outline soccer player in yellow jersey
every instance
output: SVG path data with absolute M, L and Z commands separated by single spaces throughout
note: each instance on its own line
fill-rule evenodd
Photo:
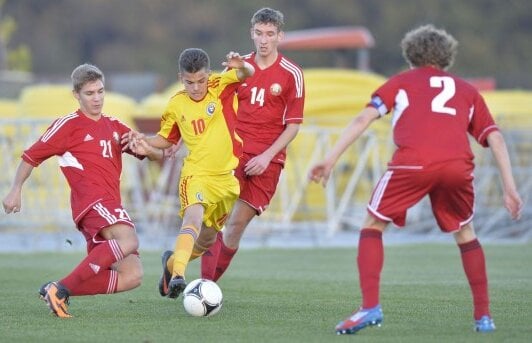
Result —
M 134 132 L 123 137 L 134 152 L 152 158 L 162 158 L 164 149 L 182 140 L 189 152 L 184 160 L 179 183 L 179 194 L 181 205 L 180 215 L 183 219 L 179 233 L 176 239 L 174 251 L 165 251 L 162 256 L 163 274 L 159 283 L 160 295 L 175 299 L 185 288 L 185 271 L 189 261 L 202 255 L 214 242 L 240 192 L 239 184 L 233 172 L 237 165 L 242 149 L 242 142 L 235 131 L 236 115 L 233 106 L 234 92 L 243 80 L 254 73 L 254 68 L 237 53 L 230 52 L 222 65 L 231 70 L 218 74 L 210 74 L 209 56 L 202 49 L 191 48 L 183 51 L 179 58 L 179 77 L 185 88 L 171 98 L 162 116 L 160 130 L 156 136 L 148 137 Z

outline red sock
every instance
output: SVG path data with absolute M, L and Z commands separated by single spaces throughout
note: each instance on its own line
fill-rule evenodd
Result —
M 70 292 L 70 295 L 75 296 L 89 295 L 104 294 L 109 294 L 116 293 L 118 282 L 118 271 L 108 269 L 104 271 L 100 272 L 77 286 L 74 290 Z
M 362 308 L 371 308 L 377 306 L 379 303 L 379 298 L 380 276 L 383 266 L 384 258 L 384 254 L 382 238 L 382 232 L 378 230 L 369 228 L 365 228 L 361 230 L 359 240 L 357 262 L 359 273 L 359 279 L 362 296 Z
M 77 293 L 79 288 L 83 283 L 96 275 L 109 269 L 112 264 L 123 259 L 124 257 L 122 252 L 116 240 L 109 240 L 100 244 L 90 251 L 88 255 L 70 274 L 59 282 L 68 289 L 71 294 Z
M 221 247 L 218 259 L 214 276 L 213 281 L 218 281 L 219 279 L 224 273 L 226 271 L 238 249 L 232 249 L 228 247 L 224 244 L 222 239 L 221 246 Z
M 201 277 L 204 279 L 213 280 L 215 275 L 216 266 L 218 261 L 223 240 L 223 236 L 222 232 L 218 232 L 214 243 L 201 257 Z
M 472 241 L 458 245 L 461 253 L 463 267 L 470 286 L 473 298 L 474 310 L 474 316 L 475 320 L 479 320 L 484 315 L 490 315 L 488 288 L 487 275 L 485 262 L 485 258 L 482 247 L 477 239 L 472 240 Z

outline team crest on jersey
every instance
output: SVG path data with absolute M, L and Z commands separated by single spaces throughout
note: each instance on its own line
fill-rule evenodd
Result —
M 211 102 L 207 105 L 206 112 L 208 116 L 212 116 L 215 111 L 216 107 L 216 103 L 215 102 Z
M 270 92 L 273 96 L 277 96 L 281 94 L 282 90 L 282 89 L 281 85 L 277 83 L 273 83 L 270 87 Z
M 202 192 L 197 192 L 196 195 L 196 199 L 201 202 L 203 202 L 204 198 Z
M 120 138 L 118 132 L 114 131 L 113 134 L 113 139 L 117 142 L 119 142 Z
M 183 114 L 181 117 L 181 122 L 185 122 L 186 120 L 185 116 Z

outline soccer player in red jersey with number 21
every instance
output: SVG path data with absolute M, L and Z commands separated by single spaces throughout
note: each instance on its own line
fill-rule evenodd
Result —
M 72 272 L 59 281 L 44 284 L 39 292 L 52 312 L 57 316 L 63 318 L 71 317 L 68 308 L 69 296 L 108 294 L 130 290 L 140 285 L 143 272 L 137 250 L 139 245 L 138 239 L 132 220 L 121 204 L 120 187 L 120 177 L 122 169 L 122 151 L 121 136 L 132 130 L 118 120 L 102 113 L 105 92 L 104 85 L 104 75 L 96 66 L 84 64 L 77 67 L 72 73 L 73 95 L 78 100 L 80 107 L 77 111 L 55 120 L 39 140 L 24 152 L 16 173 L 12 188 L 3 201 L 3 206 L 6 213 L 19 212 L 21 208 L 21 193 L 23 184 L 30 175 L 33 169 L 52 156 L 58 156 L 59 165 L 71 189 L 71 203 L 73 219 L 78 229 L 86 238 L 88 255 Z

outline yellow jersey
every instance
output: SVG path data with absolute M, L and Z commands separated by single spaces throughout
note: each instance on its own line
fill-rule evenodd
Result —
M 180 177 L 194 175 L 217 175 L 229 173 L 237 167 L 239 158 L 242 153 L 242 141 L 235 132 L 236 122 L 236 113 L 233 106 L 234 93 L 240 82 L 234 69 L 220 74 L 213 74 L 209 76 L 206 96 L 200 101 L 192 100 L 185 91 L 180 91 L 171 98 L 162 116 L 160 129 L 158 134 L 174 144 L 182 138 L 188 150 L 188 154 L 185 158 Z

